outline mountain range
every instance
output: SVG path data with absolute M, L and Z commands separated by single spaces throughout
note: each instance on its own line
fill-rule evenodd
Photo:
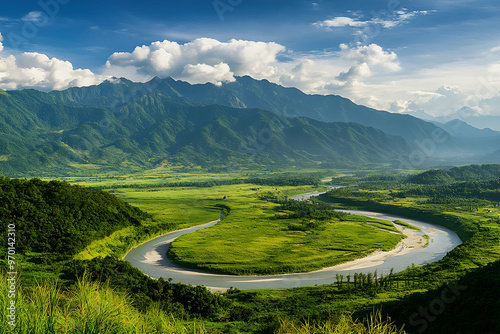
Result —
M 470 126 L 480 129 L 493 131 L 500 132 L 500 116 L 490 115 L 484 115 L 479 113 L 472 108 L 468 107 L 463 107 L 455 112 L 450 114 L 446 116 L 434 116 L 429 114 L 422 110 L 408 112 L 406 114 L 428 121 L 432 122 L 436 122 L 442 124 L 448 123 L 455 120 L 466 123 Z
M 480 154 L 493 154 L 497 147 L 474 133 L 473 139 L 466 142 L 449 129 L 408 115 L 395 114 L 358 105 L 340 96 L 307 95 L 294 88 L 287 88 L 262 80 L 255 80 L 249 77 L 238 77 L 236 81 L 219 86 L 211 84 L 194 85 L 169 78 L 155 78 L 145 83 L 137 83 L 121 78 L 115 78 L 94 86 L 74 88 L 46 93 L 35 90 L 0 91 L 0 173 L 11 176 L 34 174 L 44 171 L 63 173 L 77 168 L 97 166 L 106 170 L 153 168 L 164 163 L 174 163 L 186 166 L 200 166 L 212 171 L 228 170 L 237 166 L 248 168 L 263 166 L 298 167 L 356 166 L 361 164 L 388 162 L 398 165 L 416 152 L 424 153 L 426 157 Z
M 198 105 L 220 105 L 238 108 L 255 108 L 271 111 L 279 115 L 287 117 L 305 117 L 326 122 L 353 122 L 377 128 L 391 135 L 401 136 L 408 140 L 421 140 L 427 138 L 436 127 L 432 124 L 411 116 L 372 109 L 364 106 L 358 105 L 348 99 L 335 95 L 308 95 L 295 88 L 287 88 L 270 82 L 266 80 L 256 80 L 244 75 L 244 77 L 237 77 L 236 81 L 219 86 L 208 83 L 192 85 L 188 83 L 175 80 L 171 78 L 161 79 L 157 77 L 144 84 L 135 83 L 123 78 L 107 81 L 100 85 L 96 86 L 77 88 L 71 88 L 62 92 L 51 92 L 52 96 L 58 97 L 62 102 L 75 102 L 90 105 L 102 105 L 108 107 L 118 108 L 144 95 L 159 94 L 174 102 Z

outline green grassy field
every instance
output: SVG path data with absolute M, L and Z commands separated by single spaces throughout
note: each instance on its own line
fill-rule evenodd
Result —
M 273 274 L 310 271 L 341 263 L 365 256 L 379 248 L 386 250 L 392 249 L 401 240 L 402 236 L 389 233 L 371 226 L 358 217 L 353 217 L 351 221 L 330 221 L 321 229 L 312 229 L 308 231 L 290 231 L 287 227 L 289 221 L 247 217 L 242 209 L 241 214 L 235 214 L 212 228 L 205 229 L 189 235 L 185 235 L 174 241 L 170 251 L 173 258 L 184 265 L 226 273 L 235 274 Z
M 181 237 L 173 243 L 169 255 L 175 261 L 185 266 L 218 272 L 236 274 L 271 274 L 310 271 L 337 264 L 365 256 L 378 248 L 388 250 L 394 247 L 403 236 L 387 232 L 397 231 L 392 223 L 359 217 L 355 217 L 342 221 L 334 219 L 316 226 L 314 219 L 277 219 L 276 204 L 266 200 L 269 194 L 281 197 L 323 190 L 323 186 L 269 186 L 246 184 L 238 184 L 207 187 L 156 187 L 155 185 L 167 182 L 206 181 L 204 180 L 240 178 L 246 176 L 242 174 L 213 175 L 201 173 L 176 174 L 173 178 L 160 173 L 133 178 L 132 186 L 137 184 L 137 188 L 124 188 L 116 187 L 124 182 L 113 178 L 75 178 L 69 181 L 85 185 L 101 186 L 117 196 L 153 215 L 153 220 L 144 223 L 146 231 L 131 227 L 116 232 L 107 238 L 95 241 L 75 258 L 88 259 L 98 256 L 116 255 L 123 256 L 130 247 L 163 233 L 173 230 L 209 222 L 219 217 L 220 205 L 230 207 L 231 213 L 218 225 Z M 478 221 L 487 226 L 497 227 L 494 221 L 500 212 L 499 207 L 479 208 L 473 212 L 466 208 L 456 208 L 442 213 Z M 382 198 L 381 203 L 403 207 L 417 207 L 426 199 L 422 197 L 396 198 L 390 189 L 379 190 L 366 190 L 362 193 L 368 198 Z M 314 226 L 297 230 L 294 225 Z
M 277 205 L 261 198 L 270 193 L 288 196 L 315 191 L 323 189 L 308 186 L 294 187 L 275 187 L 244 184 L 206 188 L 167 188 L 151 189 L 147 191 L 128 189 L 119 189 L 115 194 L 130 203 L 138 206 L 162 219 L 174 219 L 186 225 L 193 225 L 213 220 L 218 217 L 218 213 L 207 211 L 216 204 L 224 204 L 231 209 L 230 214 L 216 226 L 183 236 L 174 242 L 171 248 L 171 256 L 178 262 L 187 266 L 234 274 L 270 274 L 288 272 L 310 271 L 361 257 L 379 248 L 386 250 L 393 248 L 403 236 L 385 232 L 388 226 L 376 224 L 376 220 L 353 216 L 346 221 L 330 221 L 320 227 L 304 231 L 294 231 L 289 228 L 290 224 L 299 223 L 298 219 L 272 219 L 277 213 L 274 209 Z
M 87 186 L 100 186 L 129 203 L 153 215 L 153 219 L 144 223 L 145 227 L 127 227 L 103 239 L 95 241 L 74 257 L 81 260 L 110 255 L 123 256 L 127 249 L 159 234 L 212 221 L 219 218 L 220 205 L 228 207 L 231 213 L 216 226 L 181 237 L 172 244 L 169 256 L 182 265 L 213 271 L 234 274 L 270 274 L 311 271 L 362 257 L 378 249 L 388 250 L 393 248 L 403 237 L 391 223 L 357 216 L 350 216 L 341 221 L 334 219 L 318 224 L 313 220 L 295 219 L 276 219 L 275 215 L 284 215 L 274 210 L 278 205 L 268 200 L 268 196 L 289 196 L 326 190 L 325 186 L 271 186 L 248 184 L 240 184 L 205 187 L 155 187 L 161 183 L 170 182 L 203 181 L 215 179 L 214 175 L 199 173 L 184 175 L 180 173 L 171 178 L 152 174 L 137 179 L 127 176 L 120 178 L 75 177 L 66 181 Z M 218 175 L 217 180 L 246 177 L 241 174 Z M 298 231 L 293 226 L 301 224 L 316 226 Z M 119 188 L 122 183 L 130 178 L 131 187 Z
M 267 191 L 276 189 L 276 187 L 250 185 L 246 184 L 210 187 L 155 187 L 155 184 L 169 182 L 192 182 L 212 180 L 224 180 L 228 175 L 214 175 L 203 173 L 196 174 L 176 175 L 171 179 L 166 175 L 159 173 L 158 175 L 146 176 L 131 179 L 132 188 L 112 188 L 124 184 L 123 180 L 118 180 L 102 175 L 98 177 L 78 177 L 64 178 L 70 183 L 93 187 L 98 186 L 131 204 L 149 213 L 153 216 L 152 220 L 144 222 L 145 228 L 129 227 L 116 232 L 106 238 L 92 242 L 86 249 L 76 256 L 77 259 L 90 259 L 97 256 L 106 256 L 110 255 L 123 256 L 129 248 L 156 236 L 176 229 L 180 229 L 209 222 L 219 218 L 220 208 L 216 205 L 244 205 L 245 198 L 259 191 Z M 323 187 L 319 187 L 307 186 L 297 186 L 279 187 L 288 196 L 327 189 Z M 243 176 L 240 174 L 231 174 L 232 178 Z M 269 207 L 262 210 L 270 210 Z M 137 184 L 138 188 L 132 186 Z

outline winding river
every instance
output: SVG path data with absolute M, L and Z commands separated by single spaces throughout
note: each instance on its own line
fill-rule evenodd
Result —
M 429 236 L 429 243 L 427 247 L 408 253 L 385 258 L 381 261 L 375 261 L 356 266 L 342 265 L 348 269 L 340 270 L 338 266 L 306 273 L 299 273 L 265 276 L 242 276 L 215 274 L 197 270 L 183 268 L 171 262 L 166 256 L 169 246 L 174 239 L 184 234 L 191 233 L 204 228 L 208 228 L 217 224 L 219 220 L 201 225 L 168 233 L 150 240 L 129 251 L 124 258 L 126 260 L 149 276 L 156 279 L 162 277 L 166 279 L 171 278 L 173 282 L 180 282 L 193 285 L 202 285 L 212 288 L 226 289 L 230 287 L 242 289 L 287 288 L 328 284 L 335 282 L 336 274 L 344 274 L 365 273 L 377 271 L 379 275 L 388 274 L 392 267 L 397 272 L 405 269 L 413 264 L 421 265 L 440 260 L 452 249 L 461 244 L 461 240 L 456 233 L 444 227 L 395 215 L 357 210 L 342 210 L 347 212 L 390 221 L 400 220 L 416 226 Z M 290 197 L 291 199 L 304 200 L 326 192 L 319 192 Z

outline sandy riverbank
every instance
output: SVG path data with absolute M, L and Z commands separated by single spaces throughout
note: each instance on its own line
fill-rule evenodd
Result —
M 389 251 L 378 250 L 365 257 L 334 266 L 321 269 L 317 272 L 332 271 L 339 271 L 354 270 L 376 266 L 383 263 L 388 258 L 406 254 L 423 249 L 427 245 L 427 240 L 422 232 L 395 224 L 394 224 L 406 237 L 405 239 L 401 240 L 395 248 Z M 431 235 L 437 232 L 435 229 L 427 229 L 426 233 Z

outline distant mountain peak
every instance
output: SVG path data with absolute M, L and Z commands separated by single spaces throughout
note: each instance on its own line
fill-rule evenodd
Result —
M 463 107 L 457 111 L 447 116 L 457 118 L 476 117 L 480 117 L 482 115 L 475 109 L 470 107 L 464 106 L 466 107 Z
M 419 118 L 425 120 L 433 120 L 434 118 L 435 117 L 431 115 L 422 110 L 417 110 L 413 111 L 407 111 L 402 114 L 408 115 Z
M 480 129 L 471 125 L 467 122 L 463 120 L 456 118 L 442 123 L 436 122 L 434 123 L 446 130 L 450 134 L 457 137 L 495 137 L 500 138 L 500 132 L 495 131 L 489 128 Z
M 106 79 L 105 82 L 114 84 L 118 84 L 122 83 L 122 78 L 114 77 L 113 75 L 113 77 Z

